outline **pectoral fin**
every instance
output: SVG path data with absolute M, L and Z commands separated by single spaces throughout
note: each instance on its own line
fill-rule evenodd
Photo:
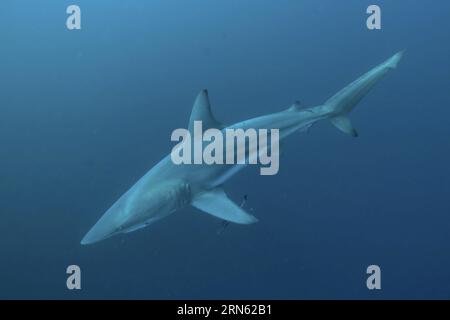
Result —
M 192 206 L 221 219 L 240 224 L 251 224 L 257 222 L 257 218 L 244 211 L 242 208 L 228 198 L 222 188 L 217 188 L 210 191 L 202 193 L 195 197 L 192 202 Z

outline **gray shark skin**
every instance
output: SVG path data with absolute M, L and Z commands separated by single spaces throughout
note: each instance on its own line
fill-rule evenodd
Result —
M 197 165 L 191 164 L 174 165 L 169 154 L 158 163 L 112 205 L 84 237 L 81 241 L 83 245 L 97 242 L 118 234 L 131 232 L 151 224 L 187 206 L 191 205 L 207 213 L 227 221 L 242 224 L 257 223 L 257 219 L 227 197 L 221 186 L 225 182 L 246 165 Z M 280 141 L 295 132 L 305 130 L 319 120 L 329 119 L 334 126 L 343 132 L 355 137 L 357 133 L 347 115 L 383 76 L 390 70 L 396 68 L 402 56 L 401 51 L 383 63 L 374 68 L 340 91 L 323 104 L 318 106 L 307 108 L 302 108 L 299 103 L 295 103 L 287 110 L 243 121 L 232 125 L 227 128 L 258 129 L 279 129 Z M 194 104 L 188 128 L 192 131 L 193 121 L 202 120 L 203 129 L 214 128 L 224 129 L 224 126 L 217 122 L 212 114 L 207 91 L 203 89 L 198 96 Z

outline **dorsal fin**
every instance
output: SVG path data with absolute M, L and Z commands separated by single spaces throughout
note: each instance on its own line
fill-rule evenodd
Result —
M 220 129 L 223 127 L 214 117 L 212 113 L 207 90 L 202 90 L 198 95 L 194 103 L 189 122 L 189 130 L 192 134 L 194 126 L 194 121 L 202 121 L 202 127 L 204 131 L 211 128 L 216 128 Z
M 293 105 L 291 107 L 290 106 L 288 110 L 291 111 L 298 111 L 302 109 L 301 103 L 299 101 L 295 101 Z

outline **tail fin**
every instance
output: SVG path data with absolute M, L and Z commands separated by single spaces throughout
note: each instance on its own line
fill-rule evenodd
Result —
M 343 132 L 351 135 L 355 137 L 358 136 L 357 132 L 353 127 L 348 117 L 347 116 L 352 110 L 372 88 L 388 71 L 396 68 L 403 55 L 403 52 L 399 52 L 365 74 L 330 98 L 325 104 L 330 111 L 330 121 L 336 128 Z
M 338 129 L 343 132 L 352 136 L 352 137 L 356 137 L 358 136 L 358 132 L 353 127 L 350 120 L 347 116 L 343 115 L 344 116 L 339 116 L 331 118 L 330 120 L 333 125 Z
M 403 56 L 404 52 L 405 51 L 401 51 L 397 53 L 396 54 L 386 61 L 387 67 L 391 69 L 396 69 L 399 63 Z

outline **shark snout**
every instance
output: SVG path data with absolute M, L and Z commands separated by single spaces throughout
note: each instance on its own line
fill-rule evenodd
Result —
M 106 231 L 101 228 L 99 228 L 96 224 L 83 238 L 80 243 L 83 245 L 92 244 L 103 240 L 113 235 L 115 233 L 108 230 L 105 232 Z
M 94 227 L 84 236 L 80 243 L 83 245 L 86 245 L 95 243 L 105 239 L 111 236 L 111 235 L 101 233 Z
M 82 245 L 92 244 L 101 241 L 114 235 L 120 232 L 120 226 L 117 226 L 113 218 L 110 214 L 106 213 L 86 234 L 81 241 Z

